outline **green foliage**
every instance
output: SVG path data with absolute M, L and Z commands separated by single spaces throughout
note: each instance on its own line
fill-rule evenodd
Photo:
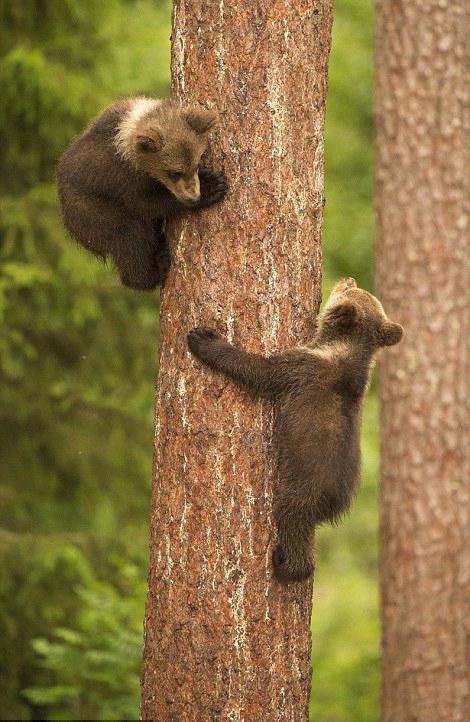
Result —
M 0 173 L 0 547 L 0 633 L 1 719 L 136 719 L 147 557 L 148 498 L 151 472 L 153 389 L 158 329 L 155 294 L 135 294 L 119 286 L 112 272 L 78 249 L 65 236 L 58 213 L 54 180 L 55 162 L 67 144 L 97 110 L 116 96 L 134 93 L 160 94 L 168 91 L 170 0 L 0 0 L 0 139 L 3 163 Z M 317 573 L 312 621 L 314 649 L 311 718 L 323 722 L 374 722 L 377 718 L 378 674 L 378 638 L 375 481 L 377 466 L 376 405 L 373 393 L 364 420 L 364 483 L 351 515 L 338 528 L 322 528 L 317 535 Z M 341 0 L 336 4 L 326 134 L 325 293 L 340 275 L 352 275 L 367 288 L 372 288 L 372 3 L 359 0 Z
M 2 681 L 0 716 L 5 719 L 42 719 L 50 716 L 52 707 L 30 689 L 60 686 L 60 670 L 46 664 L 39 669 L 31 641 L 39 636 L 47 640 L 56 628 L 68 628 L 82 635 L 84 645 L 91 639 L 82 628 L 83 610 L 100 579 L 127 605 L 121 589 L 122 565 L 134 561 L 145 580 L 147 545 L 147 516 L 151 469 L 153 386 L 158 328 L 158 298 L 153 294 L 136 294 L 120 287 L 112 271 L 81 251 L 65 235 L 58 211 L 54 178 L 55 164 L 61 152 L 93 115 L 116 95 L 134 92 L 162 93 L 168 90 L 169 29 L 168 2 L 145 0 L 64 0 L 0 2 L 0 139 L 3 163 L 0 173 L 0 467 L 0 674 Z M 109 709 L 111 689 L 80 677 L 77 682 L 96 703 L 95 711 Z M 122 695 L 133 701 L 114 708 L 138 711 L 135 685 L 122 683 Z M 132 608 L 140 630 L 143 613 L 143 585 L 139 585 L 139 610 Z M 56 718 L 72 715 L 76 700 L 64 701 Z M 140 655 L 128 654 L 124 663 L 132 666 L 137 677 Z M 78 597 L 73 590 L 79 586 L 86 590 Z
M 142 639 L 142 598 L 145 592 L 145 578 L 137 567 L 124 562 L 121 572 L 125 578 L 124 589 L 119 590 L 106 583 L 95 583 L 88 588 L 79 588 L 76 593 L 80 604 L 80 610 L 75 627 L 54 628 L 54 642 L 47 638 L 36 638 L 33 643 L 34 650 L 41 660 L 41 667 L 52 673 L 54 684 L 38 685 L 24 690 L 24 695 L 32 704 L 43 706 L 49 710 L 47 719 L 87 719 L 128 720 L 136 717 L 140 681 L 138 663 L 141 657 Z
M 31 645 L 32 638 L 42 632 L 48 632 L 65 620 L 73 624 L 79 610 L 78 600 L 69 592 L 76 586 L 90 584 L 94 576 L 88 560 L 81 547 L 81 541 L 78 536 L 72 534 L 59 536 L 19 535 L 1 529 L 0 534 L 0 654 L 2 688 L 0 712 L 2 719 L 40 719 L 21 696 L 23 686 L 38 680 L 35 655 Z M 40 680 L 46 681 L 41 674 Z

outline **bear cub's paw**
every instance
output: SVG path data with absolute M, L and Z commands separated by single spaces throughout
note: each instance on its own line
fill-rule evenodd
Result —
M 290 582 L 299 582 L 311 577 L 314 573 L 314 563 L 312 559 L 305 557 L 301 558 L 289 559 L 281 546 L 278 545 L 273 551 L 272 558 L 274 573 L 278 580 L 285 583 Z
M 198 172 L 200 184 L 200 198 L 199 207 L 205 208 L 221 201 L 224 197 L 228 188 L 227 180 L 224 171 L 216 172 L 206 168 L 200 168 Z
M 222 338 L 218 332 L 213 329 L 206 327 L 197 327 L 188 332 L 187 339 L 188 346 L 191 352 L 196 356 L 200 358 L 205 358 L 204 350 L 215 341 Z

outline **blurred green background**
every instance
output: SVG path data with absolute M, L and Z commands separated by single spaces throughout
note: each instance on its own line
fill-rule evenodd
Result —
M 0 140 L 3 160 L 0 171 L 0 418 L 0 719 L 138 719 L 139 674 L 146 579 L 154 385 L 158 331 L 156 294 L 136 294 L 119 286 L 113 273 L 79 250 L 65 236 L 57 210 L 54 176 L 55 162 L 71 138 L 114 96 L 134 93 L 167 94 L 169 87 L 170 2 L 164 0 L 0 0 Z M 363 486 L 353 512 L 341 527 L 322 529 L 317 536 L 317 568 L 313 615 L 313 682 L 311 718 L 323 722 L 376 722 L 378 715 L 377 511 L 376 507 L 377 443 L 376 393 L 373 386 L 365 413 Z M 368 289 L 373 284 L 372 209 L 372 9 L 370 0 L 338 0 L 336 5 L 326 135 L 325 293 L 339 275 L 352 275 Z

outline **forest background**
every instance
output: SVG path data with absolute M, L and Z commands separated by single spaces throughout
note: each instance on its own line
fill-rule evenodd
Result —
M 112 271 L 85 254 L 66 237 L 58 213 L 54 176 L 55 163 L 68 143 L 100 109 L 120 94 L 169 94 L 170 1 L 166 0 L 0 0 L 0 140 L 2 151 L 0 179 L 0 720 L 138 719 L 142 626 L 146 588 L 154 394 L 158 344 L 158 294 L 139 294 L 120 287 Z M 365 410 L 363 438 L 363 485 L 350 517 L 339 528 L 324 528 L 317 534 L 317 565 L 312 623 L 313 642 L 311 719 L 323 722 L 374 722 L 378 719 L 379 643 L 377 560 L 377 401 L 374 383 Z M 338 0 L 335 6 L 326 131 L 326 195 L 324 249 L 324 296 L 337 278 L 352 274 L 363 287 L 373 290 L 373 85 L 372 4 L 369 0 Z

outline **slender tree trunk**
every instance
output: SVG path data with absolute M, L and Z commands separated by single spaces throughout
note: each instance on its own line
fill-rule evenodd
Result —
M 310 640 L 311 582 L 284 587 L 272 579 L 271 552 L 275 534 L 271 514 L 272 484 L 276 469 L 270 443 L 272 410 L 193 360 L 186 349 L 186 332 L 197 324 L 213 325 L 249 349 L 269 353 L 305 339 L 320 300 L 322 211 L 323 207 L 323 132 L 331 22 L 330 0 L 240 0 L 235 4 L 222 0 L 175 0 L 172 41 L 173 93 L 184 102 L 198 102 L 220 112 L 220 126 L 212 145 L 210 164 L 226 169 L 231 191 L 223 204 L 171 226 L 173 265 L 164 293 L 161 314 L 161 355 L 156 407 L 155 463 L 151 518 L 151 550 L 142 689 L 142 718 L 177 722 L 306 720 L 310 679 Z
M 404 323 L 407 335 L 404 344 L 383 356 L 380 373 L 382 456 L 381 483 L 381 573 L 383 636 L 383 682 L 382 719 L 387 722 L 462 722 L 470 720 L 470 586 L 470 415 L 468 390 L 470 377 L 470 163 L 470 5 L 468 0 L 378 0 L 377 9 L 378 203 L 378 292 L 392 318 Z

